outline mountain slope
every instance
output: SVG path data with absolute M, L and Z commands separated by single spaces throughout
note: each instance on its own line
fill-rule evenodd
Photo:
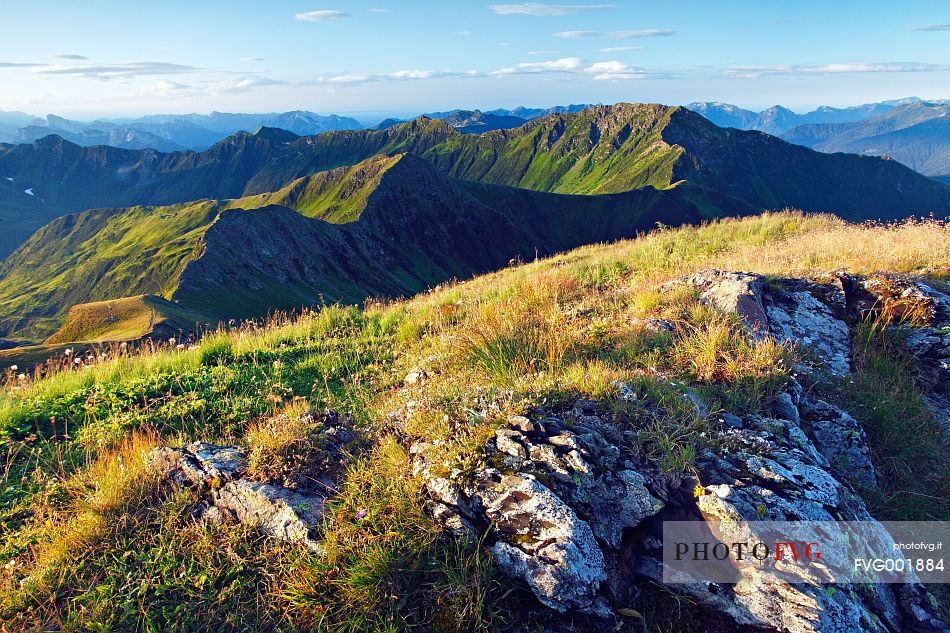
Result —
M 577 113 L 553 114 L 533 120 L 518 129 L 496 130 L 478 135 L 463 134 L 443 122 L 422 118 L 383 130 L 341 131 L 299 138 L 264 127 L 255 134 L 240 132 L 201 153 L 134 151 L 104 147 L 82 148 L 52 136 L 30 145 L 0 146 L 0 172 L 12 175 L 62 214 L 87 208 L 174 204 L 202 198 L 235 198 L 276 191 L 301 177 L 342 166 L 352 165 L 377 154 L 412 153 L 426 158 L 444 173 L 457 178 L 544 191 L 575 194 L 619 193 L 646 186 L 667 188 L 683 180 L 762 209 L 792 206 L 812 211 L 831 210 L 851 219 L 886 218 L 933 212 L 942 216 L 950 212 L 950 189 L 888 160 L 816 153 L 760 133 L 722 129 L 687 109 L 651 104 L 622 104 L 589 108 Z
M 10 253 L 21 244 L 26 241 L 37 228 L 61 215 L 60 211 L 50 206 L 39 196 L 31 195 L 32 191 L 27 186 L 22 186 L 11 178 L 0 177 L 0 225 L 3 229 L 0 233 L 0 256 Z
M 0 266 L 0 332 L 15 333 L 19 338 L 44 336 L 55 330 L 71 305 L 149 293 L 169 298 L 214 319 L 261 316 L 272 310 L 310 305 L 321 300 L 359 302 L 369 296 L 407 295 L 454 277 L 466 277 L 505 265 L 513 257 L 527 259 L 584 244 L 632 236 L 661 222 L 668 225 L 692 223 L 721 214 L 724 207 L 740 213 L 754 211 L 740 201 L 714 196 L 686 184 L 666 191 L 649 188 L 607 196 L 565 196 L 452 180 L 423 159 L 411 155 L 377 156 L 361 163 L 301 179 L 276 192 L 232 200 L 205 200 L 171 206 L 97 210 L 61 217 L 42 229 Z
M 51 346 L 74 342 L 109 342 L 137 340 L 146 337 L 164 339 L 182 332 L 193 332 L 197 324 L 207 322 L 204 317 L 162 298 L 150 295 L 138 296 L 76 305 L 70 309 L 62 326 L 44 341 L 44 345 Z
M 790 130 L 782 136 L 786 140 L 824 152 L 845 152 L 876 156 L 886 155 L 926 175 L 935 176 L 950 175 L 950 104 L 919 102 L 898 107 L 882 115 L 854 123 L 834 125 L 803 125 Z

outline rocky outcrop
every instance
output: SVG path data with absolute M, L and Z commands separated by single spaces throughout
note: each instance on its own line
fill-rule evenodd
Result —
M 319 419 L 325 423 L 315 427 L 320 436 L 312 439 L 315 444 L 321 446 L 319 458 L 308 463 L 312 470 L 308 478 L 314 485 L 302 488 L 295 484 L 293 488 L 275 482 L 254 480 L 248 470 L 248 450 L 239 446 L 221 446 L 199 442 L 181 448 L 159 447 L 151 455 L 152 466 L 170 483 L 195 488 L 202 496 L 195 508 L 195 516 L 207 521 L 232 521 L 252 526 L 271 537 L 305 546 L 315 552 L 321 549 L 316 537 L 335 481 L 342 473 L 340 466 L 343 448 L 357 437 L 345 416 L 330 411 L 324 414 L 304 413 L 300 419 L 309 422 Z
M 758 337 L 770 334 L 780 341 L 798 345 L 816 358 L 823 369 L 834 375 L 844 375 L 850 371 L 850 356 L 851 340 L 848 326 L 829 304 L 834 300 L 829 296 L 829 287 L 801 280 L 790 279 L 766 282 L 763 275 L 709 270 L 682 277 L 666 284 L 664 290 L 684 285 L 695 286 L 702 303 L 726 313 L 734 313 L 749 334 Z
M 494 538 L 490 548 L 501 568 L 526 582 L 542 603 L 558 611 L 573 609 L 602 614 L 610 611 L 598 594 L 599 585 L 608 578 L 608 562 L 601 544 L 619 550 L 625 529 L 635 527 L 644 518 L 655 514 L 664 504 L 646 488 L 646 480 L 639 470 L 629 442 L 624 442 L 621 433 L 596 416 L 585 414 L 581 404 L 578 416 L 570 418 L 547 417 L 534 422 L 523 416 L 513 416 L 507 425 L 499 428 L 489 446 L 490 458 L 471 480 L 461 481 L 429 476 L 425 447 L 416 446 L 417 471 L 425 477 L 433 515 L 454 529 L 478 529 L 491 524 Z
M 210 505 L 204 512 L 204 519 L 215 521 L 230 520 L 257 527 L 262 533 L 281 540 L 303 544 L 314 550 L 319 550 L 319 544 L 311 538 L 311 533 L 321 524 L 327 499 L 313 495 L 305 495 L 277 486 L 245 479 L 240 479 L 229 483 L 212 493 Z
M 894 275 L 854 276 L 840 272 L 813 280 L 791 278 L 766 280 L 762 275 L 711 270 L 682 277 L 665 285 L 665 289 L 686 285 L 695 286 L 701 302 L 727 313 L 735 313 L 750 334 L 757 336 L 769 334 L 779 341 L 796 345 L 804 357 L 796 369 L 809 373 L 816 369 L 838 377 L 847 375 L 851 370 L 852 327 L 858 323 L 879 321 L 903 331 L 906 347 L 915 358 L 921 380 L 929 389 L 928 400 L 937 416 L 950 428 L 950 295 L 923 281 Z
M 878 485 L 864 429 L 848 412 L 813 395 L 794 378 L 762 413 L 711 412 L 698 393 L 681 386 L 699 418 L 715 426 L 698 446 L 691 475 L 664 472 L 645 455 L 641 421 L 662 419 L 658 406 L 628 384 L 615 384 L 618 405 L 580 400 L 569 410 L 537 409 L 508 419 L 486 444 L 479 464 L 447 474 L 435 466 L 437 448 L 417 442 L 411 448 L 417 474 L 424 478 L 428 509 L 436 520 L 455 532 L 482 536 L 502 571 L 524 582 L 542 604 L 556 613 L 582 612 L 610 627 L 608 620 L 638 605 L 643 581 L 663 581 L 662 524 L 672 520 L 719 526 L 720 534 L 749 537 L 748 526 L 767 521 L 854 521 L 877 526 L 874 538 L 887 542 L 887 532 L 874 521 L 859 493 Z M 807 575 L 779 580 L 745 568 L 734 584 L 698 583 L 680 585 L 678 589 L 715 614 L 727 614 L 736 625 L 800 633 L 843 633 L 853 631 L 941 631 L 945 627 L 925 590 L 920 585 L 824 585 Z M 709 271 L 667 285 L 694 284 L 702 303 L 736 314 L 750 336 L 771 336 L 795 345 L 805 360 L 799 365 L 809 385 L 833 377 L 844 378 L 851 370 L 852 326 L 875 310 L 900 314 L 883 299 L 859 302 L 852 278 L 833 277 L 830 281 L 766 280 L 757 275 Z M 936 371 L 946 371 L 947 329 L 942 318 L 950 298 L 916 281 L 895 296 L 931 305 L 926 320 L 908 326 L 907 348 Z M 940 378 L 932 383 L 935 402 L 940 396 Z M 861 283 L 867 293 L 882 286 Z
M 570 411 L 511 417 L 486 445 L 485 458 L 470 474 L 434 475 L 428 460 L 431 446 L 415 444 L 416 472 L 425 479 L 429 510 L 438 521 L 458 532 L 487 533 L 487 547 L 504 573 L 526 582 L 540 602 L 557 612 L 580 611 L 607 620 L 636 601 L 638 583 L 662 580 L 662 524 L 664 520 L 722 521 L 873 521 L 860 497 L 836 476 L 832 463 L 843 453 L 860 462 L 859 438 L 828 458 L 801 427 L 811 424 L 848 425 L 849 415 L 824 403 L 800 397 L 800 386 L 793 382 L 780 400 L 786 405 L 783 419 L 755 415 L 737 416 L 742 428 L 721 424 L 716 441 L 697 455 L 695 476 L 664 473 L 639 454 L 640 438 L 604 411 L 595 414 L 586 400 Z M 727 614 L 738 624 L 797 632 L 899 631 L 904 630 L 937 631 L 943 626 L 921 587 L 837 585 L 832 592 L 822 585 L 779 582 L 753 571 L 733 586 L 708 583 L 683 585 L 681 589 L 713 611 Z M 853 466 L 845 472 L 873 479 L 873 472 Z
M 695 286 L 703 303 L 714 307 L 724 312 L 737 314 L 740 320 L 750 333 L 763 333 L 768 331 L 768 320 L 763 303 L 763 281 L 760 275 L 714 270 L 708 270 L 689 275 L 669 283 L 665 286 L 666 290 L 679 285 L 687 284 Z
M 834 375 L 844 375 L 850 372 L 851 335 L 847 324 L 836 316 L 829 304 L 819 299 L 824 289 L 814 284 L 798 280 L 784 280 L 769 288 L 763 299 L 768 320 L 768 330 L 777 340 L 795 343 L 808 354 L 814 355 L 828 372 Z
M 858 422 L 846 412 L 835 406 L 818 399 L 804 398 L 801 402 L 802 425 L 806 433 L 812 438 L 817 449 L 828 461 L 833 472 L 840 477 L 860 488 L 868 489 L 876 487 L 875 474 L 865 432 Z

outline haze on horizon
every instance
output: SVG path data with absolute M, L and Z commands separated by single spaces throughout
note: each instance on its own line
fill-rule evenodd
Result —
M 642 101 L 682 104 L 698 100 L 730 102 L 757 110 L 777 103 L 802 111 L 821 105 L 845 106 L 910 96 L 934 99 L 950 95 L 950 4 L 924 0 L 908 0 L 899 7 L 881 2 L 732 2 L 728 6 L 695 0 L 680 2 L 675 11 L 658 2 L 460 2 L 433 8 L 422 2 L 283 0 L 277 2 L 152 0 L 132 3 L 115 0 L 9 0 L 3 6 L 4 44 L 0 52 L 0 109 L 80 117 L 223 111 L 263 112 L 302 109 L 338 114 L 407 113 L 465 107 L 549 106 L 556 103 Z

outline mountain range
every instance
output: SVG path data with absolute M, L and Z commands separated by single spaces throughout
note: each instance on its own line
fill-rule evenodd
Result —
M 877 156 L 886 155 L 926 175 L 938 177 L 950 177 L 950 102 L 927 102 L 921 101 L 896 107 L 880 115 L 853 122 L 832 124 L 808 124 L 795 127 L 781 135 L 785 140 L 825 152 L 844 152 Z
M 449 112 L 435 113 L 426 116 L 430 118 L 440 120 L 463 133 L 480 133 L 493 130 L 520 127 L 529 119 L 509 114 L 498 114 L 486 113 L 479 110 L 468 111 L 464 110 L 454 110 Z M 404 120 L 389 118 L 376 125 L 373 129 L 380 130 L 386 129 L 398 124 L 407 122 Z
M 201 153 L 78 146 L 54 135 L 29 144 L 0 146 L 0 175 L 9 175 L 5 212 L 22 221 L 33 217 L 38 226 L 61 214 L 20 246 L 0 265 L 0 337 L 43 338 L 52 334 L 76 304 L 141 295 L 159 295 L 208 320 L 260 316 L 273 309 L 298 307 L 323 300 L 357 302 L 367 296 L 407 295 L 453 277 L 462 278 L 503 265 L 512 258 L 531 258 L 584 244 L 633 236 L 660 223 L 671 225 L 783 207 L 836 212 L 847 219 L 896 218 L 914 214 L 950 215 L 950 188 L 888 159 L 840 154 L 823 154 L 761 133 L 721 128 L 688 109 L 654 104 L 618 104 L 538 117 L 517 128 L 467 135 L 445 122 L 424 117 L 383 130 L 340 131 L 301 137 L 289 131 L 265 127 L 254 133 L 238 132 Z
M 721 126 L 747 130 L 760 130 L 780 137 L 790 142 L 828 153 L 843 152 L 874 156 L 888 156 L 926 175 L 939 178 L 950 176 L 950 101 L 924 101 L 917 97 L 840 109 L 823 106 L 805 114 L 798 114 L 778 105 L 761 112 L 754 112 L 723 103 L 694 103 L 687 107 Z
M 112 120 L 100 119 L 90 122 L 76 121 L 50 114 L 43 118 L 33 118 L 21 113 L 3 113 L 0 117 L 0 140 L 16 143 L 29 143 L 53 134 L 83 146 L 103 145 L 131 149 L 151 148 L 161 151 L 174 151 L 188 149 L 200 151 L 206 149 L 223 138 L 239 131 L 253 131 L 263 126 L 285 129 L 300 135 L 310 135 L 327 131 L 363 128 L 362 124 L 352 118 L 335 115 L 324 116 L 300 110 L 280 113 L 242 114 L 213 112 L 209 114 L 157 115 Z
M 29 143 L 53 134 L 82 146 L 106 145 L 129 149 L 154 149 L 165 152 L 185 150 L 202 151 L 226 137 L 239 131 L 252 132 L 263 126 L 288 130 L 302 136 L 337 130 L 360 129 L 366 127 L 356 119 L 333 114 L 325 116 L 306 111 L 297 110 L 280 113 L 250 114 L 213 112 L 209 114 L 156 114 L 137 118 L 99 119 L 92 121 L 76 121 L 52 114 L 39 118 L 20 112 L 0 112 L 0 142 Z M 512 110 L 498 109 L 487 112 L 476 110 L 454 110 L 427 114 L 428 118 L 440 119 L 463 132 L 478 133 L 490 130 L 517 127 L 528 120 L 553 113 L 576 112 L 586 108 L 588 103 L 546 108 L 518 107 Z M 376 125 L 374 129 L 382 129 L 407 120 L 390 118 Z
M 779 135 L 799 125 L 849 123 L 880 115 L 900 106 L 921 101 L 917 96 L 903 99 L 879 102 L 844 108 L 822 106 L 806 113 L 797 113 L 780 105 L 776 105 L 759 112 L 744 109 L 731 104 L 718 102 L 695 102 L 685 106 L 722 127 L 729 127 L 746 130 L 758 130 L 774 135 Z
M 505 129 L 519 127 L 529 120 L 552 114 L 573 113 L 579 112 L 592 106 L 592 104 L 572 104 L 565 106 L 557 106 L 546 108 L 529 108 L 521 106 L 513 109 L 496 109 L 489 111 L 456 109 L 448 111 L 426 113 L 422 115 L 428 118 L 440 120 L 464 133 L 480 133 L 497 129 Z M 372 128 L 379 130 L 386 129 L 400 123 L 408 122 L 410 119 L 387 118 Z

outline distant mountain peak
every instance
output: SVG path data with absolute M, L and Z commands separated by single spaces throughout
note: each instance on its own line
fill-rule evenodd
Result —
M 284 143 L 293 141 L 301 137 L 294 133 L 284 129 L 265 126 L 261 126 L 254 132 L 254 136 L 273 142 Z

